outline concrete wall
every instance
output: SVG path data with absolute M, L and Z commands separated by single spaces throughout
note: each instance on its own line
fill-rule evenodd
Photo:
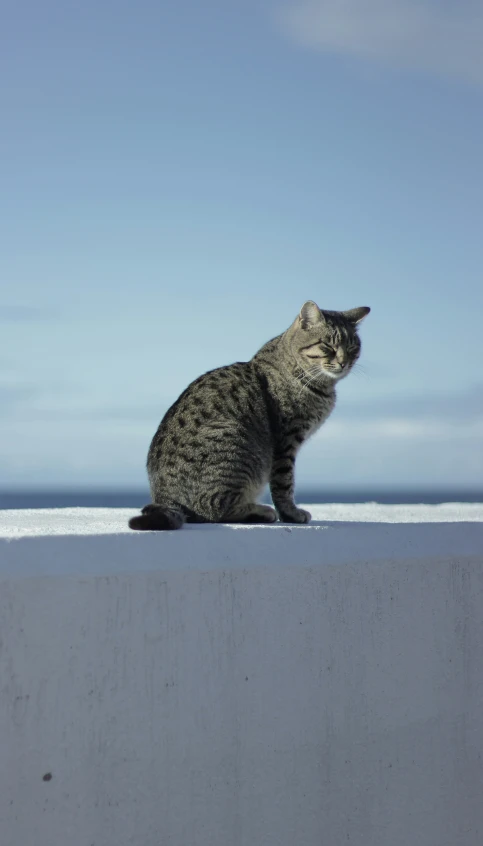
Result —
M 349 846 L 482 846 L 483 834 L 483 524 L 423 525 L 352 525 L 294 530 L 259 528 L 234 533 L 220 528 L 166 535 L 30 538 L 0 543 L 0 843 L 4 846 Z

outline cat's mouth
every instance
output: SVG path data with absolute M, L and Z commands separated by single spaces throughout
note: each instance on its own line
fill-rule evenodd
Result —
M 349 364 L 341 365 L 337 364 L 329 367 L 323 367 L 322 369 L 323 373 L 331 378 L 331 379 L 338 380 L 344 377 L 349 373 L 350 369 Z

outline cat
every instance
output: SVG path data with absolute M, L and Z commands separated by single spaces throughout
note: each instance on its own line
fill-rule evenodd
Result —
M 359 357 L 361 348 L 357 327 L 370 310 L 367 306 L 341 312 L 322 310 L 312 301 L 307 301 L 288 330 L 264 345 L 250 361 L 236 363 L 210 371 L 193 381 L 166 413 L 151 443 L 147 463 L 152 502 L 128 522 L 131 529 L 139 530 L 170 530 L 180 528 L 184 522 L 227 522 L 272 523 L 279 517 L 280 521 L 305 524 L 311 520 L 310 513 L 296 506 L 294 500 L 294 468 L 297 451 L 305 440 L 328 418 L 335 405 L 337 382 L 346 377 Z M 274 507 L 257 503 L 257 498 L 268 482 Z

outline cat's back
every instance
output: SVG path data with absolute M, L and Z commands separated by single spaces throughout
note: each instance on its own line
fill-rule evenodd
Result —
M 151 443 L 150 457 L 165 443 L 175 448 L 190 439 L 208 436 L 227 428 L 240 430 L 259 426 L 263 413 L 263 399 L 257 373 L 251 362 L 237 362 L 207 372 L 191 382 L 165 414 Z

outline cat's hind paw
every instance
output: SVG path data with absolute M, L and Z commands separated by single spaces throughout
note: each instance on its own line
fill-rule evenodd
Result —
M 277 519 L 277 513 L 271 506 L 256 504 L 250 510 L 243 519 L 243 522 L 250 523 L 274 523 Z

